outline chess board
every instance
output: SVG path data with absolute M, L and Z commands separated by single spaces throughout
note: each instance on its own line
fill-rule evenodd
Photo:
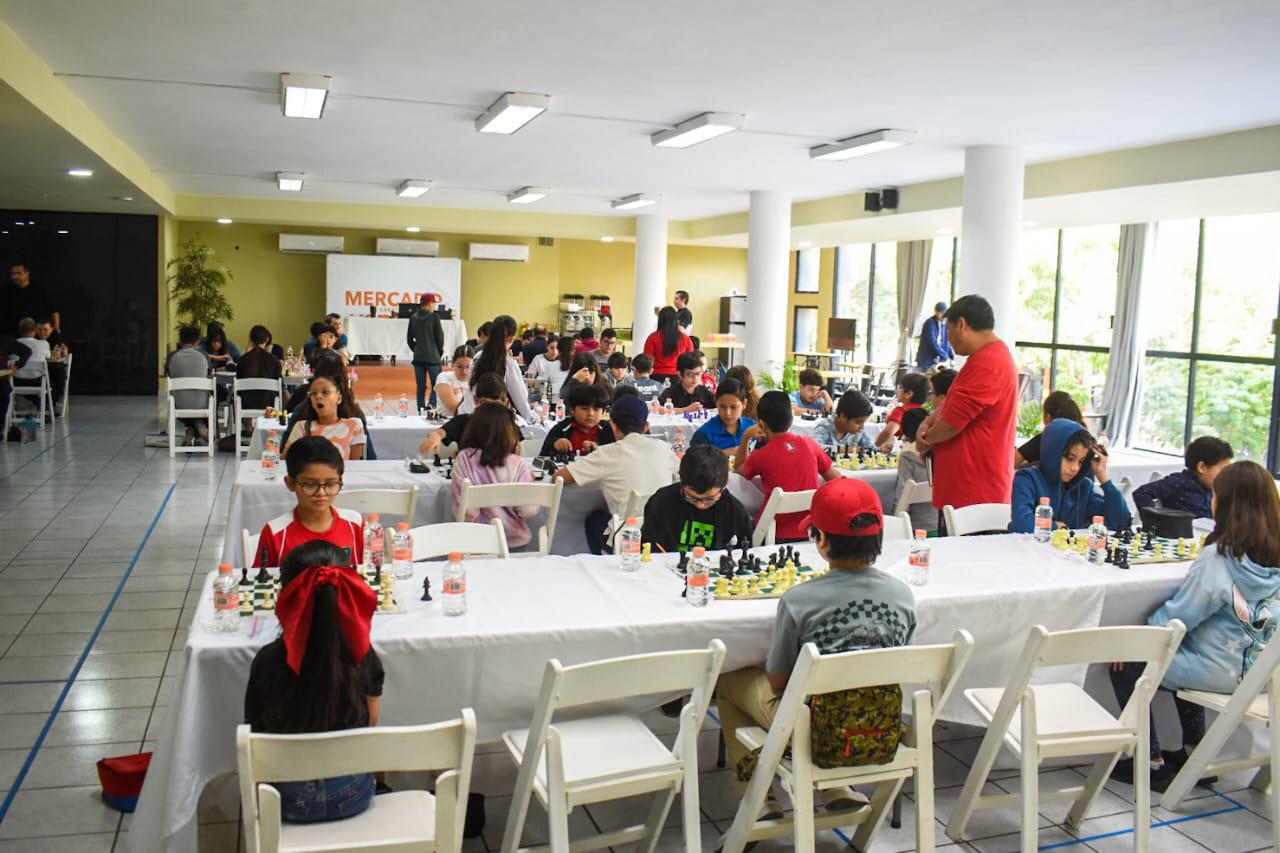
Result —
M 832 457 L 834 466 L 839 469 L 852 471 L 867 470 L 897 469 L 898 464 L 898 458 L 896 454 L 889 454 L 877 452 L 868 452 L 860 450 L 856 455 L 844 455 L 830 451 L 827 454 Z
M 750 600 L 779 598 L 789 589 L 823 575 L 829 571 L 828 567 L 814 568 L 803 561 L 793 546 L 782 546 L 769 553 L 752 555 L 745 549 L 735 557 L 732 548 L 727 551 L 707 554 L 711 562 L 710 593 L 715 600 Z M 681 559 L 668 561 L 668 568 L 680 578 L 685 579 L 684 563 L 688 555 L 682 555 Z M 743 562 L 744 556 L 748 558 L 748 563 Z
M 1139 531 L 1108 531 L 1107 555 L 1104 564 L 1125 568 L 1136 565 L 1191 561 L 1198 557 L 1203 547 L 1203 537 L 1186 539 L 1153 536 Z M 1087 557 L 1088 530 L 1054 530 L 1049 545 L 1065 553 Z
M 268 569 L 269 581 L 258 582 L 256 570 L 250 569 L 243 576 L 239 587 L 241 594 L 241 615 L 251 615 L 264 612 L 273 612 L 280 592 L 279 570 Z M 382 575 L 383 582 L 380 587 L 374 570 L 361 567 L 360 574 L 366 582 L 379 596 L 379 603 L 375 613 L 392 613 L 407 612 L 396 593 L 390 567 L 385 565 Z M 243 577 L 248 577 L 249 584 L 244 584 Z

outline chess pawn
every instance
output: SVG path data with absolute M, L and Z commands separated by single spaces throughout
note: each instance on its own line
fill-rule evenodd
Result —
M 652 561 L 652 544 L 645 542 L 647 543 L 642 543 L 641 562 L 647 563 Z
M 759 593 L 759 588 L 758 579 L 754 576 L 752 576 L 749 581 L 747 587 L 747 594 L 755 595 Z
M 726 598 L 729 594 L 729 580 L 722 576 L 716 579 L 715 594 L 716 598 Z
M 251 616 L 253 613 L 253 598 L 250 591 L 241 590 L 239 611 L 242 616 Z

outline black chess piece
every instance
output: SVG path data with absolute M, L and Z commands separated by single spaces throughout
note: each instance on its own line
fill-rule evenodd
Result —
M 442 460 L 438 452 L 433 455 L 433 466 L 439 468 L 442 464 Z
M 682 574 L 686 572 L 688 567 L 689 555 L 689 551 L 681 551 L 677 565 L 677 567 Z
M 429 602 L 433 600 L 430 589 L 430 577 L 424 577 L 423 586 L 423 594 L 420 600 L 425 602 Z
M 240 586 L 251 586 L 252 582 L 249 577 L 248 573 L 249 569 L 247 566 L 242 569 L 242 577 L 239 583 Z
M 265 566 L 260 568 L 258 574 L 256 575 L 255 582 L 259 584 L 271 583 L 271 577 Z

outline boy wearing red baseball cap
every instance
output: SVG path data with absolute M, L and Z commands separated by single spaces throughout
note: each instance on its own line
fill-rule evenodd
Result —
M 721 675 L 717 684 L 718 708 L 731 767 L 739 768 L 738 785 L 742 793 L 750 773 L 741 769 L 748 750 L 735 738 L 738 727 L 758 725 L 768 729 L 802 646 L 812 641 L 822 655 L 908 645 L 916 627 L 913 593 L 904 581 L 873 567 L 882 550 L 883 510 L 878 494 L 865 482 L 855 478 L 841 478 L 822 485 L 814 495 L 809 515 L 801 522 L 832 571 L 789 590 L 780 598 L 771 645 L 764 668 L 752 667 Z M 858 694 L 839 711 L 862 720 L 883 718 L 892 722 L 856 724 L 857 735 L 842 741 L 834 767 L 884 762 L 896 749 L 900 726 L 901 694 L 897 684 L 889 688 L 871 688 L 825 695 L 824 700 Z M 826 808 L 839 811 L 864 798 L 847 788 L 825 792 Z M 813 706 L 815 761 L 823 760 L 818 742 L 822 721 L 816 696 Z M 868 696 L 884 702 L 885 708 L 868 707 Z M 843 718 L 840 731 L 849 731 L 848 717 Z M 890 692 L 897 694 L 896 708 L 892 707 Z

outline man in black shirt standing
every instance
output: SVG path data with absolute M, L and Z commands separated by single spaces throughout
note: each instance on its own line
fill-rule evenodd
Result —
M 729 473 L 727 456 L 711 445 L 700 445 L 689 448 L 680 463 L 680 482 L 661 488 L 651 496 L 645 507 L 641 539 L 668 553 L 692 551 L 697 545 L 709 550 L 723 550 L 736 538 L 736 546 L 749 546 L 752 533 L 752 522 L 744 507 L 726 488 Z
M 54 332 L 60 332 L 60 315 L 48 298 L 43 289 L 30 283 L 30 267 L 24 260 L 10 265 L 10 285 L 4 289 L 3 302 L 4 331 L 10 335 L 15 330 L 18 322 L 24 317 L 39 318 L 49 316 Z
M 673 304 L 677 311 L 677 321 L 680 328 L 685 334 L 691 334 L 691 330 L 693 322 L 693 316 L 688 307 L 689 299 L 689 295 L 687 291 L 681 290 L 677 290 L 673 300 Z
M 444 334 L 442 324 L 435 310 L 435 293 L 423 293 L 420 298 L 420 307 L 409 320 L 407 331 L 407 343 L 414 356 L 412 362 L 415 375 L 417 411 L 434 404 L 436 398 L 435 383 L 442 369 L 442 360 L 444 352 Z M 430 395 L 429 403 L 425 396 L 429 389 Z

